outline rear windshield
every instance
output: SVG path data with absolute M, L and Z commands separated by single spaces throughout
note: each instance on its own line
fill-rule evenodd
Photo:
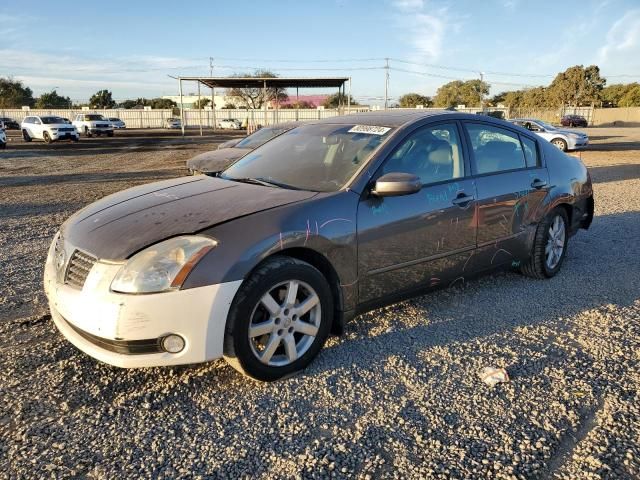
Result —
M 236 145 L 237 148 L 248 148 L 253 149 L 265 143 L 271 139 L 289 130 L 289 128 L 264 127 L 240 141 Z
M 359 125 L 317 124 L 297 127 L 260 146 L 224 171 L 221 176 L 230 180 L 246 178 L 261 179 L 281 186 L 304 190 L 330 192 L 340 190 L 362 165 L 366 163 L 372 154 L 383 141 L 389 137 L 393 128 Z
M 110 121 L 120 121 L 120 119 L 118 118 L 109 118 Z

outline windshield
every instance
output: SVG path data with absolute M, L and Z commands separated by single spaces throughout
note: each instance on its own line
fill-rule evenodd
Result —
M 291 129 L 289 128 L 272 128 L 266 127 L 259 130 L 238 142 L 234 147 L 241 148 L 246 148 L 253 149 L 265 143 L 269 140 Z
M 109 118 L 110 121 L 118 122 L 121 121 L 119 118 Z
M 536 123 L 544 128 L 548 130 L 557 130 L 555 129 L 557 128 L 552 125 L 545 122 L 540 121 L 536 120 Z
M 221 177 L 232 180 L 251 178 L 297 189 L 326 192 L 339 190 L 368 159 L 375 149 L 389 136 L 392 129 L 387 127 L 355 125 L 318 124 L 298 127 L 283 134 L 264 144 L 235 163 L 222 173 Z
M 85 115 L 85 121 L 106 120 L 105 119 L 102 115 Z
M 43 124 L 62 124 L 66 123 L 62 118 L 53 116 L 46 116 L 44 117 L 40 117 Z

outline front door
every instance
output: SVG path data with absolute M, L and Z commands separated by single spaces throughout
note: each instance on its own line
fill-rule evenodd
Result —
M 517 267 L 528 255 L 527 235 L 531 232 L 529 228 L 536 225 L 536 211 L 541 205 L 548 190 L 548 175 L 540 160 L 537 140 L 520 134 L 513 130 L 479 122 L 465 122 L 464 124 L 471 145 L 472 157 L 472 169 L 475 176 L 477 192 L 477 213 L 478 229 L 477 233 L 478 253 L 471 264 L 473 269 L 484 269 L 510 263 Z
M 373 301 L 391 294 L 422 287 L 427 288 L 450 284 L 460 276 L 465 261 L 476 245 L 475 192 L 473 181 L 465 177 L 466 168 L 459 127 L 455 121 L 422 127 L 407 136 L 376 173 L 374 179 L 391 172 L 413 173 L 422 179 L 423 186 L 420 192 L 404 196 L 379 198 L 365 192 L 358 207 L 358 250 L 360 285 L 359 295 L 361 302 Z

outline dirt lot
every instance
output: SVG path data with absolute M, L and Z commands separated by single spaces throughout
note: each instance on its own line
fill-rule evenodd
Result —
M 579 155 L 590 168 L 595 184 L 597 216 L 590 230 L 572 238 L 563 271 L 550 281 L 534 281 L 507 271 L 358 317 L 341 338 L 333 338 L 310 368 L 291 380 L 261 385 L 241 377 L 221 361 L 190 367 L 125 371 L 99 363 L 76 350 L 58 334 L 48 316 L 41 280 L 46 250 L 58 226 L 74 211 L 103 196 L 131 186 L 184 174 L 184 161 L 231 136 L 181 138 L 174 132 L 117 132 L 114 139 L 83 139 L 77 144 L 26 144 L 12 134 L 8 149 L 0 155 L 0 478 L 78 477 L 83 478 L 301 477 L 404 478 L 639 478 L 640 466 L 640 129 L 587 129 L 593 146 Z M 512 381 L 492 389 L 479 382 L 478 371 L 487 364 L 507 367 Z

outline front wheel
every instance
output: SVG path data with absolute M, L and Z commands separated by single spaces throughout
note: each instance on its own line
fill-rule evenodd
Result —
M 110 132 L 108 132 L 107 135 L 108 137 L 112 137 L 114 136 L 114 132 L 112 131 Z
M 522 273 L 528 276 L 541 279 L 553 277 L 560 269 L 566 255 L 568 240 L 568 219 L 566 211 L 560 206 L 549 213 L 545 219 L 539 223 L 534 240 L 533 249 L 531 256 L 521 269 Z
M 48 144 L 52 141 L 50 136 L 48 132 L 43 132 L 43 138 L 44 142 Z
M 224 346 L 224 356 L 228 363 L 241 373 L 263 381 L 272 381 L 292 374 L 306 367 L 322 348 L 329 333 L 333 316 L 333 300 L 330 288 L 324 276 L 310 264 L 290 257 L 278 256 L 268 260 L 254 272 L 242 286 L 232 304 L 226 326 Z
M 91 138 L 92 136 L 92 134 L 88 127 L 85 127 L 84 131 L 85 135 L 87 138 Z
M 551 143 L 559 149 L 564 152 L 566 152 L 568 148 L 567 143 L 564 139 L 560 138 L 556 138 L 551 141 Z

